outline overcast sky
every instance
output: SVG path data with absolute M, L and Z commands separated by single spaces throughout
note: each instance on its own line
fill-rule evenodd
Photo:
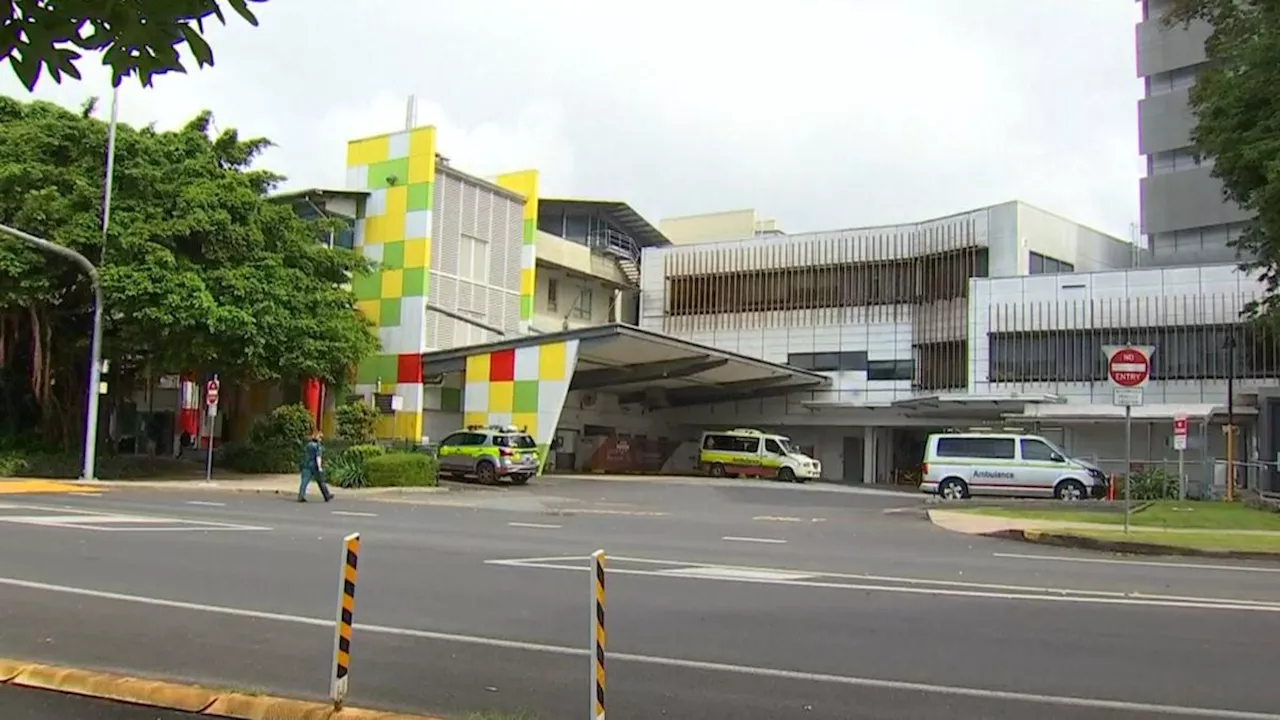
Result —
M 289 176 L 289 186 L 342 186 L 345 139 L 398 130 L 404 125 L 406 98 L 417 95 L 419 122 L 440 127 L 440 149 L 458 168 L 484 176 L 532 166 L 543 171 L 543 194 L 626 200 L 650 219 L 751 207 L 793 232 L 919 220 L 1018 198 L 1127 239 L 1137 216 L 1138 181 L 1143 165 L 1137 153 L 1134 30 L 1139 8 L 1128 0 L 517 0 L 274 0 L 256 7 L 262 24 L 256 30 L 238 19 L 208 33 L 218 62 L 215 68 L 161 78 L 147 91 L 130 79 L 121 92 L 122 121 L 176 127 L 204 107 L 213 110 L 218 125 L 276 141 L 264 164 Z M 83 82 L 57 85 L 44 77 L 35 95 L 73 107 L 89 95 L 110 96 L 108 75 L 89 61 Z M 0 74 L 0 91 L 20 97 L 28 94 L 7 67 Z

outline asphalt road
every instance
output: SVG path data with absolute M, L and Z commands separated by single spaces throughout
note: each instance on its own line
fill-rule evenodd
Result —
M 6 720 L 185 720 L 205 717 L 200 715 L 156 709 L 59 693 L 0 685 L 0 704 Z
M 613 718 L 767 719 L 1088 718 L 1123 720 L 1172 717 L 1280 719 L 1280 694 L 1273 683 L 1280 658 L 1280 567 L 1240 563 L 1225 569 L 1187 562 L 1110 559 L 946 533 L 910 511 L 919 497 L 780 486 L 699 486 L 555 480 L 524 489 L 467 491 L 402 503 L 349 500 L 301 505 L 271 496 L 119 490 L 97 497 L 5 498 L 0 511 L 0 654 L 322 699 L 327 690 L 341 536 L 362 533 L 351 686 L 352 704 L 463 716 L 473 711 L 531 712 L 544 719 L 580 716 L 588 700 L 589 579 L 586 556 L 598 547 L 608 551 L 609 710 Z

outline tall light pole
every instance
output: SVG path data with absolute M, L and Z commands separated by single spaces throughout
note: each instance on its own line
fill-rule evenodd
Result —
M 87 416 L 84 437 L 82 480 L 93 480 L 95 476 L 98 398 L 100 381 L 103 293 L 97 268 L 83 255 L 71 249 L 1 224 L 0 232 L 47 251 L 70 259 L 82 268 L 90 279 L 94 293 L 94 310 L 91 340 L 91 358 L 89 379 Z
M 1236 471 L 1235 466 L 1235 449 L 1234 384 L 1236 371 L 1235 364 L 1236 339 L 1229 329 L 1224 345 L 1227 355 L 1228 374 L 1227 383 L 1227 432 L 1225 445 L 1227 458 L 1226 479 L 1226 492 L 1225 496 L 1228 503 L 1234 499 Z

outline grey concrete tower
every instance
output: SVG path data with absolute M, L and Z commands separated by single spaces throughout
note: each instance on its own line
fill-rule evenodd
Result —
M 1147 176 L 1141 180 L 1141 230 L 1148 238 L 1150 265 L 1180 265 L 1235 261 L 1236 254 L 1226 243 L 1240 234 L 1248 214 L 1222 198 L 1222 184 L 1211 176 L 1212 159 L 1196 163 L 1190 135 L 1195 121 L 1189 107 L 1189 91 L 1206 62 L 1204 44 L 1210 33 L 1210 26 L 1200 21 L 1188 26 L 1165 27 L 1161 20 L 1171 0 L 1140 0 L 1143 20 L 1136 26 L 1137 74 L 1144 80 L 1145 94 L 1139 105 L 1139 147 L 1147 162 Z

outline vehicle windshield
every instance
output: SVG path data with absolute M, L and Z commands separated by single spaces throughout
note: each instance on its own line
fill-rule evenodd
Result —
M 793 445 L 791 443 L 790 439 L 785 437 L 777 437 L 775 439 L 785 454 L 799 454 L 799 450 Z
M 500 435 L 495 437 L 495 444 L 499 447 L 503 447 L 523 449 L 534 449 L 536 444 L 533 438 L 526 434 L 518 434 L 516 435 Z
M 1071 455 L 1063 448 L 1050 440 L 1042 438 L 1043 442 L 1065 459 L 1070 459 Z

